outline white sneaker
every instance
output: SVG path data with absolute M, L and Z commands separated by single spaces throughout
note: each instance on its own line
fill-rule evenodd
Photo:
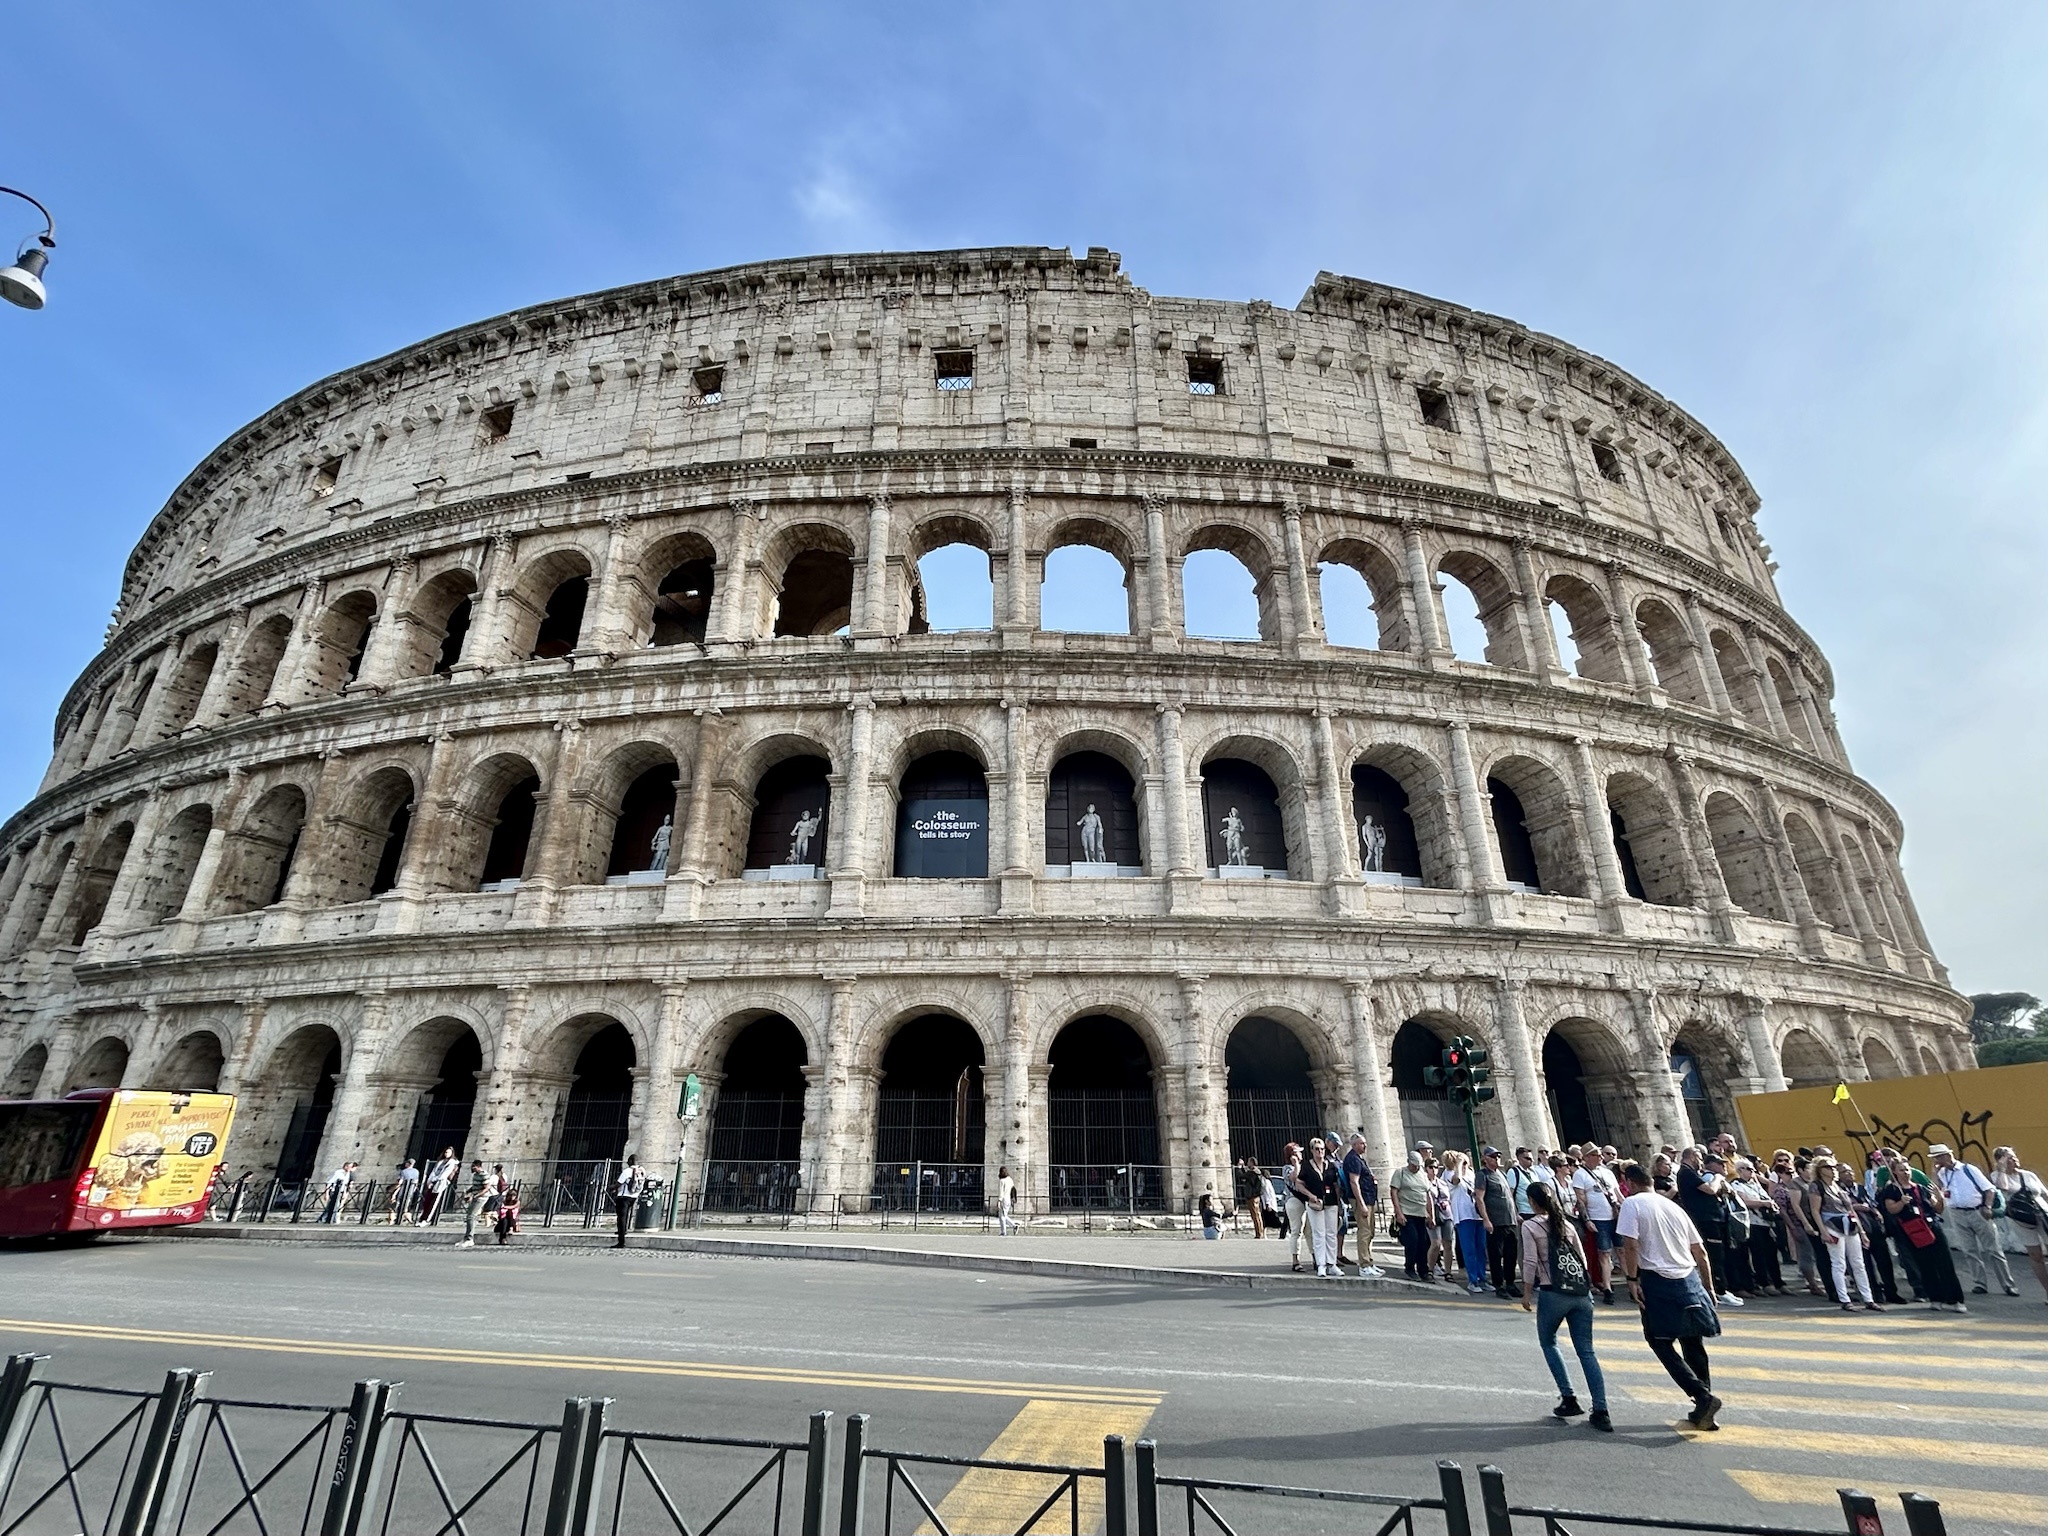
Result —
M 1716 1298 L 1719 1305 L 1738 1308 L 1745 1305 L 1744 1301 L 1731 1293 L 1723 1292 Z
M 1478 1295 L 1485 1293 L 1487 1288 L 1483 1286 L 1474 1284 L 1468 1287 L 1469 1294 Z
M 475 1245 L 473 1240 L 466 1239 L 458 1244 L 458 1247 L 464 1249 L 473 1249 Z
M 1374 1265 L 1366 1265 L 1359 1272 L 1359 1278 L 1382 1278 L 1385 1274 L 1380 1268 Z

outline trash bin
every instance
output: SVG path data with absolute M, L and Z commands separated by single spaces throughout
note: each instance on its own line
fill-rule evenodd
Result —
M 652 1230 L 658 1225 L 663 1197 L 663 1185 L 658 1181 L 650 1181 L 639 1198 L 634 1216 L 633 1229 L 639 1231 Z

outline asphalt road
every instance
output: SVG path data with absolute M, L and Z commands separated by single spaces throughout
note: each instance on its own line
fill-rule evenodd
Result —
M 771 1259 L 523 1249 L 354 1249 L 145 1239 L 0 1254 L 0 1346 L 49 1353 L 52 1377 L 102 1385 L 150 1385 L 174 1364 L 211 1368 L 217 1397 L 340 1404 L 357 1377 L 402 1379 L 405 1408 L 517 1421 L 558 1422 L 567 1395 L 612 1396 L 612 1422 L 646 1430 L 801 1439 L 812 1409 L 871 1415 L 870 1442 L 947 1454 L 1090 1462 L 1108 1431 L 1157 1439 L 1163 1472 L 1419 1495 L 1433 1493 L 1437 1458 L 1501 1465 L 1514 1503 L 1840 1529 L 1833 1489 L 1852 1482 L 1881 1495 L 1889 1528 L 1904 1529 L 1892 1491 L 1913 1487 L 1943 1498 L 1953 1530 L 2048 1528 L 2048 1310 L 2036 1297 L 1983 1299 L 1968 1319 L 1908 1311 L 1852 1318 L 1805 1299 L 1732 1311 L 1714 1353 L 1725 1430 L 1709 1436 L 1682 1430 L 1684 1408 L 1623 1309 L 1602 1309 L 1596 1334 L 1619 1432 L 1609 1437 L 1547 1418 L 1554 1395 L 1525 1313 L 1492 1300 L 1369 1297 L 1338 1284 L 1310 1295 L 1167 1287 Z M 1267 1511 L 1240 1528 L 1266 1531 L 1340 1529 L 1335 1508 L 1297 1505 Z

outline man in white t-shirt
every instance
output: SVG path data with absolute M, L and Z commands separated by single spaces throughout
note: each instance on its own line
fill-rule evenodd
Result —
M 1958 1160 L 1949 1146 L 1935 1143 L 1927 1151 L 1947 1204 L 1946 1213 L 1947 1236 L 1956 1256 L 1956 1267 L 1960 1279 L 1966 1257 L 1975 1261 L 1978 1277 L 1973 1293 L 1986 1295 L 1994 1273 L 2008 1296 L 2018 1295 L 1993 1215 L 1997 1192 L 1987 1175 L 1970 1163 Z
M 1645 1337 L 1675 1383 L 1693 1399 L 1694 1408 L 1688 1419 L 1695 1427 L 1711 1431 L 1723 1402 L 1710 1390 L 1710 1364 L 1703 1338 L 1720 1332 L 1711 1293 L 1711 1269 L 1705 1245 L 1692 1220 L 1677 1203 L 1653 1192 L 1652 1175 L 1638 1163 L 1627 1164 L 1622 1173 L 1630 1194 L 1620 1204 L 1617 1228 L 1630 1295 L 1642 1312 Z
M 1611 1304 L 1614 1298 L 1611 1280 L 1612 1255 L 1617 1239 L 1616 1225 L 1621 1196 L 1614 1174 L 1604 1166 L 1604 1154 L 1597 1145 L 1587 1144 L 1580 1155 L 1581 1166 L 1572 1174 L 1571 1187 L 1578 1197 L 1580 1211 L 1594 1229 L 1601 1271 L 1591 1277 L 1596 1287 L 1600 1289 L 1603 1301 Z

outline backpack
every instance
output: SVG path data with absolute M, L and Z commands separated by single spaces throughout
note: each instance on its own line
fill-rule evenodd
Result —
M 1585 1260 L 1575 1244 L 1559 1230 L 1549 1233 L 1549 1265 L 1551 1277 L 1550 1290 L 1572 1298 L 1590 1296 L 1591 1288 Z

